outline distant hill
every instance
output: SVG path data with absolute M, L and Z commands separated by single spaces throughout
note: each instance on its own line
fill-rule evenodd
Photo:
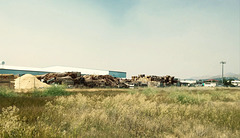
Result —
M 221 75 L 218 75 L 214 76 L 207 76 L 193 77 L 189 79 L 193 79 L 198 80 L 200 79 L 204 80 L 208 79 L 212 79 L 221 80 L 222 75 L 221 77 Z M 238 79 L 240 80 L 240 74 L 230 73 L 226 73 L 225 75 L 224 73 L 224 78 L 231 79 L 239 80 Z

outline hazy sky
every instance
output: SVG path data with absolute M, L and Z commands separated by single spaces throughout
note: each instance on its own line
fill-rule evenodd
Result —
M 171 75 L 183 78 L 195 76 L 216 75 L 221 74 L 221 66 L 219 62 L 222 60 L 226 61 L 225 72 L 240 73 L 240 0 L 0 0 L 0 61 L 4 60 L 7 65 L 20 66 L 45 67 L 57 65 L 88 68 L 127 71 L 128 76 L 144 73 L 150 75 Z

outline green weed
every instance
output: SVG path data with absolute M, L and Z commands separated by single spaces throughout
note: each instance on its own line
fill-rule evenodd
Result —
M 70 95 L 70 93 L 66 91 L 64 86 L 52 86 L 48 88 L 46 88 L 46 89 L 42 91 L 36 90 L 34 90 L 33 95 L 33 96 L 37 97 L 41 97 L 54 96 L 65 96 Z
M 140 88 L 138 89 L 132 90 L 128 93 L 133 94 L 139 93 L 142 94 L 149 96 L 152 95 L 155 95 L 160 92 L 158 90 L 157 88 Z
M 0 97 L 17 97 L 18 96 L 13 90 L 3 87 L 1 87 L 0 90 Z

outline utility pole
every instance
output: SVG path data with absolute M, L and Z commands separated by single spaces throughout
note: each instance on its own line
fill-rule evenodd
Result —
M 225 84 L 223 83 L 224 71 L 224 64 L 226 64 L 226 62 L 225 61 L 221 61 L 220 64 L 222 64 L 222 84 Z

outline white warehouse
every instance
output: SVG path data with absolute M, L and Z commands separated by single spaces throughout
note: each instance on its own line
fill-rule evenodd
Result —
M 58 73 L 67 72 L 80 72 L 85 75 L 85 74 L 100 75 L 110 75 L 114 77 L 121 78 L 126 78 L 126 72 L 114 71 L 106 70 L 90 69 L 82 68 L 70 67 L 58 66 L 54 66 L 42 68 L 23 67 L 15 66 L 7 66 L 5 65 L 0 67 L 0 74 L 15 74 L 13 75 L 24 74 L 40 75 L 48 73 L 60 72 Z

